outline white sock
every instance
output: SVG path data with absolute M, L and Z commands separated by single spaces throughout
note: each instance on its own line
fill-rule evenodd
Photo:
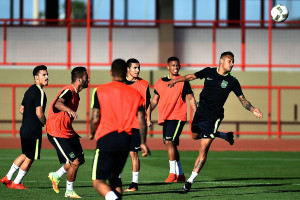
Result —
M 73 188 L 74 182 L 69 182 L 67 179 L 66 188 L 68 190 L 73 190 Z
M 60 179 L 67 171 L 64 169 L 64 166 L 63 166 L 58 170 L 56 172 Z
M 22 180 L 27 173 L 27 171 L 23 171 L 20 167 L 18 174 L 13 182 L 16 184 L 20 184 Z
M 11 180 L 13 175 L 19 168 L 18 166 L 13 163 L 9 171 L 6 176 L 7 176 L 7 179 L 10 180 Z
M 182 168 L 180 161 L 176 161 L 176 175 L 183 175 L 184 174 Z
M 219 131 L 220 135 L 219 137 L 223 139 L 227 139 L 227 133 L 221 132 L 220 132 Z
M 198 173 L 197 173 L 193 171 L 189 179 L 188 178 L 188 182 L 193 183 L 195 178 L 198 176 Z
M 108 192 L 105 196 L 105 199 L 108 200 L 114 200 L 118 199 L 118 196 L 112 191 Z
M 176 174 L 176 170 L 175 172 L 176 168 L 176 161 L 175 160 L 171 161 L 169 160 L 170 169 L 169 173 L 170 173 Z
M 138 183 L 139 179 L 139 171 L 137 172 L 132 172 L 132 182 L 134 183 Z

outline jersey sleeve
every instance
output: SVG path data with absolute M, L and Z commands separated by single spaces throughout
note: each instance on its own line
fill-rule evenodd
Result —
M 157 95 L 159 95 L 159 94 L 156 89 L 154 89 L 154 93 Z
M 149 90 L 149 85 L 148 85 L 146 93 L 146 99 L 150 100 L 151 99 L 150 88 Z
M 25 95 L 24 95 L 22 100 L 21 105 L 24 106 L 25 104 Z
M 233 86 L 233 90 L 232 90 L 238 98 L 240 96 L 243 95 L 243 93 L 239 82 L 236 78 Z
M 72 94 L 71 90 L 67 89 L 65 90 L 63 90 L 59 96 L 58 99 L 61 98 L 63 98 L 65 101 L 64 105 L 65 104 L 66 105 L 72 98 Z
M 192 94 L 193 92 L 193 91 L 189 82 L 184 82 L 184 85 L 183 90 L 185 94 Z
M 209 68 L 205 68 L 199 71 L 194 74 L 196 77 L 201 79 L 205 78 L 207 71 Z
M 97 88 L 95 88 L 93 92 L 92 97 L 91 108 L 95 108 L 100 109 L 100 105 L 97 93 Z
M 44 97 L 44 93 L 42 91 L 38 90 L 36 90 L 34 98 L 34 106 L 37 107 L 43 106 Z

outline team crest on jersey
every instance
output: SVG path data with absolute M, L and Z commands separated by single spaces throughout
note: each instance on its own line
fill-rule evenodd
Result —
M 223 88 L 226 88 L 228 84 L 228 82 L 224 80 L 223 80 L 221 84 L 222 89 Z
M 72 152 L 69 154 L 70 158 L 75 158 L 75 154 Z

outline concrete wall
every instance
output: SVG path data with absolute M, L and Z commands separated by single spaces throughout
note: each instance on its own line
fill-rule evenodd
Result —
M 64 63 L 67 59 L 67 28 L 31 27 L 8 27 L 7 42 L 7 62 L 60 62 Z M 161 52 L 160 45 L 160 33 L 157 27 L 147 28 L 113 28 L 113 58 L 122 58 L 127 59 L 133 57 L 139 59 L 141 63 L 159 63 L 162 59 L 160 54 L 165 55 L 165 60 L 172 55 L 167 52 Z M 174 28 L 174 54 L 180 58 L 182 63 L 200 63 L 206 65 L 212 64 L 212 30 L 203 28 Z M 299 64 L 300 40 L 300 30 L 295 29 L 289 30 L 278 29 L 273 30 L 272 59 L 273 64 Z M 268 64 L 268 29 L 247 29 L 246 34 L 246 64 Z M 241 31 L 237 29 L 218 29 L 216 41 L 217 53 L 215 62 L 217 63 L 221 52 L 231 50 L 235 55 L 236 64 L 241 64 Z M 91 28 L 91 63 L 108 63 L 108 28 Z M 33 84 L 32 74 L 32 66 L 24 67 L 0 66 L 0 84 Z M 86 28 L 72 28 L 71 62 L 86 62 Z M 252 114 L 244 109 L 235 96 L 231 94 L 225 106 L 225 121 L 256 121 Z M 233 70 L 233 75 L 237 77 L 242 85 L 268 85 L 268 74 L 266 70 L 254 69 L 246 68 L 245 72 L 240 71 L 238 67 Z M 298 100 L 300 96 L 300 90 L 282 90 L 281 95 L 282 106 L 281 113 L 283 121 L 294 121 L 294 106 L 298 104 Z M 299 76 L 300 71 L 282 68 L 281 71 L 272 70 L 272 85 L 300 86 Z M 260 108 L 265 113 L 265 117 L 262 121 L 267 121 L 268 100 L 268 91 L 264 89 L 245 89 L 244 93 L 253 105 Z M 12 93 L 10 88 L 0 88 L 0 120 L 10 120 L 12 115 L 11 109 L 12 105 Z M 54 67 L 49 67 L 50 84 L 70 84 L 70 73 L 63 65 L 61 70 Z M 91 71 L 91 84 L 101 84 L 111 81 L 107 68 L 95 67 Z M 79 112 L 80 120 L 86 120 L 86 91 L 82 91 Z M 274 89 L 272 100 L 272 120 L 277 120 L 277 91 Z M 49 88 L 45 87 L 48 98 L 48 107 L 53 100 L 60 88 Z M 266 131 L 268 125 L 243 125 L 240 130 L 257 130 Z M 154 83 L 161 77 L 168 74 L 166 69 L 157 69 L 152 72 Z M 16 100 L 17 110 L 26 88 L 16 88 Z M 149 81 L 151 72 L 148 67 L 142 67 L 141 77 Z M 298 125 L 282 125 L 282 131 L 299 131 Z M 203 68 L 182 68 L 181 74 L 189 74 Z M 223 124 L 221 128 L 228 130 L 235 130 L 235 126 Z M 0 123 L 0 129 L 10 129 L 11 124 Z M 195 80 L 191 85 L 202 85 L 203 81 Z M 197 100 L 201 90 L 195 89 L 195 95 Z M 153 120 L 157 119 L 157 111 L 153 112 Z M 80 129 L 85 129 L 85 125 L 77 125 Z M 0 38 L 3 38 L 2 28 L 0 28 Z M 21 119 L 21 115 L 17 114 L 17 119 Z M 276 124 L 271 128 L 276 131 Z M 0 61 L 1 63 L 4 57 L 0 56 Z M 1 56 L 4 49 L 0 48 Z M 0 47 L 4 42 L 0 40 Z
M 252 121 L 254 122 L 267 121 L 268 101 L 268 91 L 265 89 L 244 89 L 243 92 L 247 99 L 255 106 L 259 108 L 263 111 L 265 116 L 263 120 L 258 120 L 248 111 L 243 108 L 234 93 L 230 94 L 229 98 L 225 105 L 225 117 L 224 121 Z M 299 107 L 300 90 L 282 90 L 281 95 L 281 103 L 282 107 L 281 112 L 281 119 L 284 121 L 295 121 L 294 116 L 294 106 L 298 104 L 298 111 Z M 32 69 L 14 70 L 8 70 L 0 69 L 0 77 L 1 83 L 12 84 L 33 84 Z M 232 74 L 239 79 L 242 86 L 253 85 L 267 85 L 267 72 L 247 72 L 235 71 L 235 68 Z M 12 116 L 12 92 L 11 88 L 0 88 L 0 92 L 1 96 L 0 101 L 0 120 L 10 120 Z M 274 85 L 300 85 L 300 82 L 298 78 L 300 76 L 300 72 L 273 72 L 272 75 Z M 49 68 L 49 74 L 50 84 L 70 84 L 70 71 L 66 70 L 60 70 Z M 91 70 L 91 83 L 95 85 L 105 83 L 111 81 L 108 70 Z M 81 100 L 78 112 L 79 114 L 79 120 L 86 120 L 86 106 L 87 94 L 85 89 L 80 94 Z M 45 87 L 44 89 L 48 98 L 47 110 L 61 88 L 53 88 Z M 16 107 L 17 119 L 21 120 L 21 115 L 17 112 L 24 93 L 27 88 L 16 88 Z M 277 90 L 273 90 L 272 95 L 272 120 L 277 121 Z M 255 126 L 251 125 L 241 125 L 241 131 L 250 131 L 254 130 L 261 131 L 267 131 L 267 125 L 256 125 Z M 168 74 L 167 70 L 163 69 L 153 71 L 153 76 L 154 84 L 159 78 Z M 300 125 L 282 125 L 282 131 L 299 131 Z M 151 72 L 142 67 L 141 77 L 149 81 Z M 222 124 L 220 129 L 229 130 L 235 130 L 235 125 Z M 11 129 L 11 123 L 0 123 L 1 129 Z M 195 97 L 198 102 L 199 99 L 199 94 L 202 89 L 194 89 Z M 192 81 L 190 85 L 203 85 L 203 81 L 199 80 Z M 85 124 L 76 124 L 75 127 L 79 130 L 85 130 Z M 182 69 L 181 74 L 183 75 L 196 72 L 194 71 Z M 157 108 L 153 113 L 153 120 L 157 120 Z M 277 130 L 276 124 L 272 126 L 273 131 Z M 160 130 L 160 126 L 155 126 L 154 130 Z M 151 95 L 154 96 L 153 89 L 151 90 Z M 89 94 L 91 98 L 92 87 Z M 185 130 L 188 130 L 188 126 L 185 126 Z M 18 129 L 20 124 L 16 124 Z M 299 122 L 298 118 L 295 122 Z

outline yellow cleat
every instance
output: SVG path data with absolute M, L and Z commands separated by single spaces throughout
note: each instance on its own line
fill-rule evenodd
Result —
M 54 172 L 50 172 L 48 176 L 51 182 L 52 182 L 53 190 L 57 193 L 59 193 L 59 188 L 58 186 L 60 181 L 58 175 Z
M 78 196 L 74 190 L 66 190 L 65 197 L 70 198 L 81 198 L 79 195 Z

